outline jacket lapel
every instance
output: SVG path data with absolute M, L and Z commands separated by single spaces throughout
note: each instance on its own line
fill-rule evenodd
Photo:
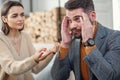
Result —
M 100 49 L 100 48 L 102 45 L 105 39 L 104 38 L 106 35 L 104 27 L 100 24 L 98 22 L 98 28 L 95 39 L 95 43 L 98 49 Z
M 98 49 L 102 49 L 101 48 L 105 40 L 106 34 L 105 28 L 100 24 L 98 22 L 98 28 L 95 38 L 95 44 Z M 89 71 L 90 75 L 90 80 L 94 80 L 92 79 L 97 80 L 95 76 L 94 77 L 94 73 L 93 75 L 90 69 Z

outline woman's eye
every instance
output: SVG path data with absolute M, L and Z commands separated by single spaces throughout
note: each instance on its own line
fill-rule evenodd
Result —
M 12 19 L 13 18 L 17 17 L 17 15 L 12 15 Z
M 21 15 L 22 17 L 25 16 L 23 12 Z

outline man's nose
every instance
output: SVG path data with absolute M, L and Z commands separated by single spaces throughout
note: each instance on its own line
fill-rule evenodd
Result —
M 70 29 L 73 29 L 77 27 L 77 22 L 73 21 L 70 26 Z

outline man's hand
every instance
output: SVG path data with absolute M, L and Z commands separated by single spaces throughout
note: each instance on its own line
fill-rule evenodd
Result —
M 63 47 L 68 48 L 71 41 L 72 35 L 69 30 L 69 26 L 67 17 L 65 16 L 62 22 L 61 30 L 61 34 L 62 38 L 61 45 Z
M 82 30 L 82 38 L 85 43 L 89 38 L 93 38 L 94 34 L 94 25 L 93 27 L 92 22 L 89 17 L 88 14 L 84 13 L 82 13 L 82 17 L 80 17 L 80 19 Z

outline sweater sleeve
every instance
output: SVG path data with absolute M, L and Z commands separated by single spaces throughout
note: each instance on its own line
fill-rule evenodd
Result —
M 60 46 L 60 49 L 59 58 L 62 59 L 66 56 L 68 52 L 68 48 L 64 48 Z
M 54 55 L 55 54 L 49 54 L 51 55 L 47 56 L 48 57 L 38 63 L 32 70 L 32 72 L 36 74 L 43 70 L 49 63 L 52 59 Z
M 32 68 L 32 72 L 36 74 L 38 73 L 46 67 L 52 59 L 54 55 L 52 54 L 51 53 L 48 57 L 41 61 L 35 66 Z M 31 38 L 28 34 L 23 34 L 26 36 L 27 42 L 28 47 L 30 56 L 34 55 L 35 53 L 35 49 L 32 43 Z
M 0 62 L 1 68 L 8 74 L 15 75 L 24 74 L 22 73 L 29 71 L 27 70 L 31 70 L 31 68 L 32 68 L 37 64 L 32 57 L 29 57 L 23 60 L 19 61 L 17 61 L 14 59 L 10 50 L 10 48 L 8 48 L 6 44 L 5 45 L 4 41 L 0 40 Z

